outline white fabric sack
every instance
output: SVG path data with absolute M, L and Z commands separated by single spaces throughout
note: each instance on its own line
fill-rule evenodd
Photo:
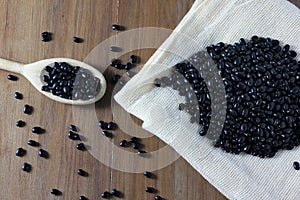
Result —
M 238 42 L 241 37 L 248 38 L 254 35 L 273 38 L 289 44 L 296 52 L 300 52 L 300 12 L 298 8 L 285 0 L 196 0 L 191 9 L 169 37 L 153 55 L 138 74 L 131 79 L 115 97 L 116 101 L 128 112 L 144 121 L 143 128 L 157 136 L 172 147 L 206 179 L 229 199 L 266 200 L 285 200 L 300 199 L 300 171 L 296 171 L 293 167 L 293 162 L 300 159 L 300 148 L 298 147 L 290 151 L 280 151 L 272 158 L 263 159 L 245 154 L 236 155 L 230 154 L 212 146 L 212 141 L 197 134 L 198 126 L 189 124 L 189 117 L 186 113 L 178 111 L 178 105 L 183 99 L 179 96 L 173 99 L 174 93 L 165 88 L 157 88 L 152 85 L 154 79 L 169 68 L 208 46 L 219 42 L 232 43 Z

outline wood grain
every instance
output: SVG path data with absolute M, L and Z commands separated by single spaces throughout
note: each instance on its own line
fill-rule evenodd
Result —
M 84 120 L 83 110 L 95 111 L 97 120 L 113 121 L 112 107 L 110 98 L 115 87 L 108 81 L 108 91 L 105 97 L 93 107 L 75 107 L 58 103 L 46 98 L 35 89 L 25 78 L 21 77 L 15 82 L 6 80 L 8 72 L 0 71 L 1 110 L 0 131 L 0 176 L 1 180 L 0 189 L 0 199 L 38 199 L 79 199 L 80 194 L 92 199 L 101 199 L 100 195 L 104 191 L 115 188 L 124 193 L 123 199 L 153 199 L 154 194 L 148 194 L 143 190 L 148 186 L 152 186 L 158 189 L 159 194 L 167 200 L 181 199 L 192 200 L 223 200 L 227 199 L 213 187 L 182 158 L 163 168 L 155 171 L 156 179 L 146 179 L 142 173 L 126 173 L 107 166 L 99 161 L 88 151 L 82 152 L 75 149 L 77 142 L 69 140 L 67 136 L 69 124 L 74 123 L 81 124 L 78 119 Z M 125 26 L 127 30 L 145 27 L 160 27 L 170 29 L 174 29 L 193 4 L 193 0 L 82 0 L 13 0 L 9 1 L 0 1 L 0 57 L 23 63 L 30 63 L 38 60 L 55 57 L 67 57 L 83 61 L 89 53 L 100 43 L 106 39 L 112 37 L 118 42 L 118 36 L 110 28 L 113 23 L 118 23 Z M 130 133 L 126 133 L 118 129 L 114 134 L 111 145 L 104 144 L 105 152 L 99 152 L 113 161 L 118 157 L 113 153 L 120 140 L 130 138 Z M 137 54 L 144 64 L 156 49 L 141 49 L 126 53 L 121 58 L 123 62 L 127 61 L 130 54 Z M 147 151 L 151 151 L 166 146 L 157 138 L 153 136 L 142 141 Z M 87 131 L 95 131 L 91 138 L 87 133 L 80 132 L 84 137 L 88 137 L 86 142 L 107 139 L 99 134 L 100 129 L 95 129 L 95 124 L 89 127 L 82 125 L 81 129 Z M 44 159 L 38 156 L 38 148 L 29 146 L 25 143 L 30 139 L 34 139 L 41 144 L 40 148 L 47 150 L 50 155 L 49 159 Z M 41 42 L 40 35 L 44 31 L 53 32 L 53 40 L 49 42 Z M 47 132 L 40 136 L 30 132 L 32 126 L 42 126 Z M 34 111 L 32 115 L 27 115 L 22 112 L 24 103 L 34 106 Z M 27 150 L 27 154 L 21 158 L 15 156 L 15 151 L 19 146 Z M 25 162 L 32 164 L 32 171 L 28 173 L 21 171 L 21 165 Z M 104 73 L 109 81 L 113 74 L 121 73 L 109 67 Z M 131 126 L 133 132 L 143 131 L 139 128 L 141 122 L 132 116 L 135 126 Z M 64 194 L 60 197 L 56 197 L 50 194 L 51 188 L 57 188 Z M 76 172 L 80 167 L 89 173 L 89 177 L 80 177 Z M 14 95 L 15 90 L 21 92 L 24 96 L 24 100 L 15 100 Z M 15 122 L 21 119 L 26 122 L 26 126 L 22 128 L 16 128 Z M 72 42 L 73 35 L 83 38 L 84 42 L 79 44 Z M 117 107 L 117 115 L 128 117 L 121 109 Z M 300 6 L 300 0 L 291 0 L 295 5 Z M 130 166 L 134 169 L 135 163 Z

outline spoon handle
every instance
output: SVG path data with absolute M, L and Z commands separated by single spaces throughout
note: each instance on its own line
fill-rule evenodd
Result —
M 22 74 L 22 68 L 21 66 L 25 65 L 20 63 L 15 62 L 0 58 L 0 69 L 1 69 L 12 72 L 20 74 Z

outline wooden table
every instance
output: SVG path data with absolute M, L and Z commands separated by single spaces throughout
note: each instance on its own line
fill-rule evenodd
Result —
M 19 80 L 15 82 L 6 79 L 8 72 L 0 71 L 1 108 L 0 133 L 0 164 L 1 170 L 0 199 L 34 199 L 38 200 L 49 199 L 78 199 L 82 194 L 90 199 L 100 199 L 101 192 L 115 188 L 124 194 L 123 199 L 153 199 L 154 195 L 145 192 L 145 187 L 150 186 L 158 189 L 158 193 L 167 200 L 198 200 L 203 199 L 207 200 L 226 199 L 185 161 L 181 158 L 161 169 L 154 171 L 156 179 L 146 179 L 142 173 L 128 173 L 111 168 L 94 158 L 88 151 L 82 152 L 75 149 L 77 142 L 71 140 L 67 137 L 68 127 L 80 113 L 74 112 L 74 107 L 58 103 L 48 99 L 36 91 L 25 78 L 19 76 Z M 117 23 L 125 26 L 127 30 L 145 27 L 160 27 L 170 29 L 174 29 L 193 4 L 193 0 L 76 0 L 72 1 L 50 0 L 30 0 L 22 1 L 13 0 L 0 2 L 0 57 L 23 63 L 28 63 L 47 58 L 56 57 L 67 57 L 82 60 L 100 43 L 111 36 L 117 39 L 116 32 L 111 30 L 111 24 Z M 94 106 L 99 120 L 109 121 L 113 120 L 110 101 L 113 85 L 109 82 L 107 96 Z M 131 54 L 137 54 L 141 59 L 141 63 L 145 63 L 156 49 L 140 49 L 125 54 L 120 58 L 125 63 Z M 151 151 L 166 145 L 154 136 L 142 140 L 146 150 Z M 26 144 L 29 139 L 33 139 L 39 142 L 42 148 L 48 151 L 50 155 L 49 159 L 44 159 L 38 156 L 38 148 L 29 146 Z M 109 150 L 115 143 L 116 147 L 120 140 L 129 138 L 131 133 L 125 133 L 119 129 L 114 132 L 111 146 L 106 146 Z M 49 42 L 42 42 L 40 38 L 43 31 L 53 32 L 53 40 Z M 42 136 L 31 133 L 32 126 L 41 126 L 47 131 Z M 24 103 L 34 106 L 34 114 L 28 115 L 23 113 Z M 32 164 L 32 170 L 29 174 L 20 169 L 24 161 Z M 16 157 L 15 152 L 18 147 L 22 147 L 28 151 L 24 157 Z M 109 67 L 105 72 L 106 77 L 110 81 L 112 75 L 119 72 Z M 49 193 L 52 188 L 56 188 L 62 191 L 62 196 L 55 197 Z M 89 173 L 89 177 L 80 177 L 76 172 L 80 167 Z M 15 122 L 20 119 L 26 121 L 26 126 L 22 128 L 16 127 Z M 14 91 L 20 91 L 24 96 L 23 100 L 14 99 Z M 72 42 L 73 35 L 83 38 L 84 42 L 79 44 Z M 132 117 L 133 121 L 140 127 L 141 121 Z M 94 133 L 99 140 L 106 139 L 98 133 Z M 295 5 L 300 6 L 300 0 L 291 0 Z

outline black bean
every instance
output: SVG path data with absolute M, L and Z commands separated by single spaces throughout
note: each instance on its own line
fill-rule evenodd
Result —
M 120 25 L 114 24 L 112 26 L 112 30 L 117 30 L 118 31 L 122 30 L 122 27 Z
M 7 79 L 13 81 L 17 81 L 18 79 L 18 77 L 11 74 L 9 74 L 8 76 L 7 74 Z
M 146 154 L 147 152 L 143 150 L 139 150 L 138 153 L 138 155 L 142 156 Z
M 146 192 L 151 193 L 155 193 L 156 191 L 156 189 L 152 187 L 146 187 L 145 190 Z
M 136 142 L 140 142 L 140 139 L 136 137 L 131 137 L 133 138 L 130 138 L 129 142 L 133 143 Z
M 74 125 L 70 124 L 72 125 L 69 126 L 70 130 L 77 132 L 78 132 L 78 128 Z
M 106 191 L 102 193 L 101 196 L 102 198 L 109 199 L 111 198 L 111 193 L 110 193 L 107 191 Z
M 78 37 L 74 36 L 72 39 L 73 42 L 78 43 L 82 43 L 83 41 L 83 39 Z
M 33 140 L 30 140 L 26 143 L 31 146 L 36 147 L 40 146 L 41 145 L 37 142 Z
M 44 42 L 48 42 L 52 40 L 52 33 L 45 31 L 46 32 L 42 32 L 41 36 L 41 40 Z
M 116 59 L 112 59 L 110 63 L 110 65 L 114 67 L 116 64 L 120 64 L 122 62 L 120 60 Z
M 107 137 L 111 138 L 113 136 L 111 132 L 106 131 L 102 131 L 101 134 Z
M 78 168 L 77 173 L 81 176 L 87 177 L 88 176 L 88 172 L 85 171 L 81 169 L 79 169 Z
M 26 154 L 26 150 L 22 148 L 18 148 L 16 151 L 16 156 L 22 157 Z
M 159 79 L 155 79 L 154 81 L 154 85 L 158 87 L 162 86 L 161 85 L 161 80 Z
M 135 76 L 136 73 L 132 71 L 127 71 L 126 73 L 127 77 L 132 78 L 134 76 Z
M 24 164 L 23 162 L 22 169 L 22 170 L 26 172 L 30 172 L 32 168 L 33 167 L 29 164 L 25 162 Z
M 52 189 L 51 188 L 50 193 L 56 196 L 61 196 L 62 194 L 62 192 L 57 189 Z
M 121 147 L 126 147 L 130 144 L 125 140 L 121 140 L 119 144 Z
M 108 123 L 107 123 L 103 121 L 99 121 L 99 123 L 98 123 L 100 128 L 103 129 L 107 129 Z
M 121 64 L 122 63 L 118 63 L 113 66 L 113 67 L 117 69 L 125 69 L 125 65 Z
M 84 196 L 81 196 L 80 195 L 79 200 L 88 200 L 88 198 Z
M 33 107 L 29 105 L 25 104 L 23 108 L 23 112 L 26 114 L 32 114 L 33 110 Z
M 76 149 L 83 151 L 87 150 L 86 149 L 85 145 L 82 143 L 80 143 L 76 145 Z
M 115 52 L 121 52 L 122 50 L 120 47 L 112 46 L 110 47 L 110 51 Z
M 115 130 L 117 128 L 117 124 L 113 122 L 109 122 L 107 125 L 107 129 L 110 130 Z
M 178 108 L 180 109 L 178 110 L 184 110 L 185 106 L 185 104 L 184 103 L 180 103 Z
M 16 122 L 16 126 L 19 127 L 24 127 L 26 124 L 24 121 L 20 120 Z
M 144 171 L 143 175 L 144 173 L 144 177 L 145 176 L 148 178 L 152 178 L 152 173 L 147 171 Z
M 154 200 L 162 200 L 164 199 L 160 196 L 159 195 L 155 196 Z
M 114 84 L 118 82 L 121 77 L 121 76 L 117 74 L 113 76 L 112 79 L 112 83 L 114 83 Z
M 34 127 L 31 129 L 32 133 L 41 134 L 45 132 L 45 130 L 40 127 Z
M 81 140 L 79 134 L 72 132 L 74 131 L 69 131 L 68 134 L 69 139 L 74 140 Z
M 23 99 L 23 95 L 21 93 L 17 92 L 15 92 L 14 95 L 16 99 L 21 99 L 19 100 Z
M 112 195 L 116 197 L 120 197 L 121 196 L 121 192 L 116 189 L 112 189 L 111 192 Z
M 293 164 L 294 169 L 296 170 L 300 170 L 300 166 L 299 162 L 295 161 Z
M 133 66 L 133 64 L 129 62 L 125 65 L 124 69 L 125 67 L 125 70 L 130 70 Z
M 133 142 L 132 141 L 133 147 L 133 149 L 140 149 L 140 145 L 141 146 L 139 142 L 137 141 Z
M 40 157 L 47 158 L 45 159 L 49 158 L 49 154 L 46 150 L 40 149 L 39 149 L 38 153 Z
M 134 55 L 131 55 L 130 58 L 130 62 L 133 63 L 137 63 L 138 61 L 138 57 Z

